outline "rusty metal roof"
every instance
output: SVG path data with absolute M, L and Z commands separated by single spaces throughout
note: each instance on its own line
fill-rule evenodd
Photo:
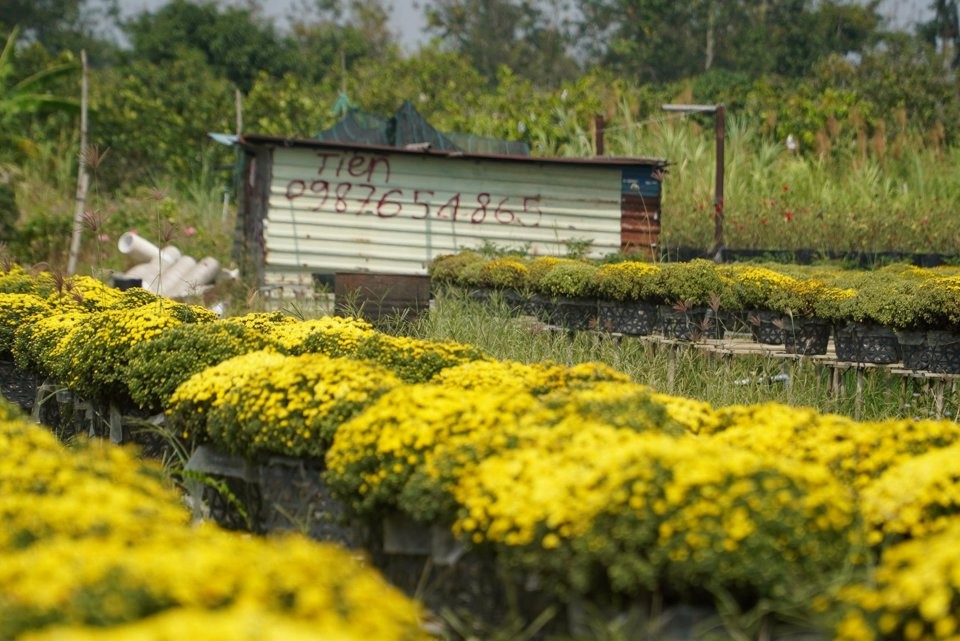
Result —
M 244 134 L 239 137 L 239 144 L 250 147 L 263 146 L 267 147 L 329 149 L 425 156 L 454 159 L 459 158 L 509 161 L 527 164 L 550 164 L 596 166 L 620 166 L 641 165 L 660 167 L 665 167 L 669 164 L 664 158 L 642 157 L 544 157 L 502 154 L 490 154 L 415 148 L 406 148 L 367 144 L 349 143 L 303 138 L 274 136 L 255 134 Z

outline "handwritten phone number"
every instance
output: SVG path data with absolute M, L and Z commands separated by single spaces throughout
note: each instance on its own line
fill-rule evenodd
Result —
M 458 192 L 442 203 L 435 200 L 436 191 L 416 189 L 411 191 L 398 188 L 387 189 L 373 184 L 346 182 L 332 183 L 325 179 L 305 180 L 295 179 L 286 184 L 285 197 L 291 202 L 304 196 L 320 201 L 310 209 L 314 211 L 331 210 L 339 214 L 356 214 L 373 213 L 380 218 L 387 219 L 405 216 L 420 221 L 429 217 L 480 224 L 489 220 L 506 225 L 514 224 L 526 227 L 539 227 L 542 217 L 541 196 L 497 197 L 483 191 L 475 195 Z

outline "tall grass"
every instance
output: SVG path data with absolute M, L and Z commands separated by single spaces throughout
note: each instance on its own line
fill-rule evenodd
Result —
M 890 251 L 955 253 L 960 221 L 953 213 L 960 198 L 960 175 L 954 169 L 960 156 L 959 150 L 928 145 L 922 139 L 908 137 L 893 145 L 862 148 L 852 143 L 818 151 L 792 152 L 784 144 L 760 136 L 758 130 L 736 115 L 728 115 L 725 142 L 725 245 L 745 249 L 813 249 L 823 251 Z M 664 117 L 638 122 L 622 111 L 604 139 L 608 156 L 660 156 L 672 163 L 663 187 L 661 246 L 710 247 L 713 242 L 715 139 L 712 121 L 690 117 Z
M 171 181 L 128 186 L 116 191 L 103 191 L 98 178 L 99 165 L 124 162 L 108 149 L 92 149 L 89 154 L 95 161 L 89 169 L 90 185 L 85 202 L 86 215 L 81 234 L 80 273 L 102 273 L 106 271 L 127 269 L 126 259 L 116 248 L 117 239 L 125 232 L 133 230 L 157 245 L 174 244 L 184 253 L 199 258 L 212 255 L 225 265 L 230 263 L 236 210 L 235 202 L 231 197 L 225 212 L 223 198 L 225 185 L 202 173 L 190 181 L 177 183 Z M 78 152 L 75 141 L 63 138 L 38 144 L 34 155 L 22 165 L 16 184 L 17 201 L 19 212 L 18 233 L 10 249 L 21 263 L 46 262 L 53 270 L 66 270 L 75 206 Z
M 725 246 L 738 249 L 812 249 L 823 252 L 873 252 L 956 253 L 956 240 L 960 234 L 960 218 L 954 214 L 960 198 L 960 174 L 953 169 L 960 160 L 960 150 L 930 143 L 921 136 L 901 133 L 888 145 L 872 144 L 870 137 L 846 133 L 824 138 L 823 149 L 790 152 L 783 143 L 766 137 L 746 117 L 728 114 L 725 151 Z M 667 249 L 681 246 L 709 248 L 714 240 L 715 139 L 711 117 L 665 115 L 639 121 L 624 102 L 610 120 L 604 139 L 607 156 L 664 157 L 670 164 L 663 191 L 660 247 Z M 98 190 L 95 174 L 87 207 L 101 215 L 110 242 L 131 227 L 157 240 L 167 223 L 180 231 L 175 242 L 188 252 L 229 262 L 232 244 L 233 206 L 224 222 L 221 207 L 226 178 L 213 178 L 211 171 L 198 166 L 196 176 L 185 180 L 126 186 L 110 194 Z M 38 146 L 38 153 L 22 167 L 17 193 L 25 241 L 19 248 L 23 262 L 42 260 L 56 264 L 65 263 L 68 240 L 54 236 L 69 234 L 74 202 L 77 152 L 73 140 L 67 136 Z M 564 125 L 569 134 L 563 143 L 542 140 L 546 154 L 584 157 L 592 154 L 593 132 L 572 120 Z M 92 241 L 85 237 L 81 264 L 90 263 L 95 255 Z M 122 267 L 122 259 L 112 250 L 105 257 L 108 269 Z M 124 163 L 123 157 L 107 152 L 104 163 Z M 563 114 L 556 114 L 554 120 L 563 121 Z
M 529 318 L 517 317 L 502 301 L 489 305 L 476 302 L 456 291 L 444 291 L 438 295 L 435 307 L 412 327 L 412 333 L 423 338 L 465 342 L 481 348 L 494 357 L 527 363 L 551 361 L 568 365 L 592 361 L 603 362 L 631 376 L 633 380 L 662 392 L 700 400 L 718 406 L 775 402 L 815 408 L 821 412 L 842 414 L 867 420 L 878 420 L 894 417 L 927 418 L 935 415 L 935 398 L 932 390 L 910 380 L 893 375 L 883 368 L 866 369 L 863 373 L 863 389 L 858 403 L 855 372 L 851 369 L 844 375 L 839 393 L 831 392 L 832 369 L 812 359 L 790 359 L 769 355 L 726 356 L 701 350 L 693 346 L 670 346 L 639 338 L 618 338 L 600 333 L 552 331 Z M 958 410 L 951 400 L 945 408 L 945 416 L 953 416 Z

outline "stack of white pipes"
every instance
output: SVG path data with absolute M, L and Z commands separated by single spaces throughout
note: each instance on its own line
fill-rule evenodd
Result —
M 125 232 L 118 241 L 118 249 L 137 263 L 123 274 L 124 278 L 141 280 L 143 289 L 171 298 L 180 298 L 202 293 L 207 286 L 213 284 L 220 270 L 220 263 L 214 257 L 205 257 L 198 262 L 193 258 L 183 254 L 176 247 L 168 246 L 161 248 L 133 232 Z

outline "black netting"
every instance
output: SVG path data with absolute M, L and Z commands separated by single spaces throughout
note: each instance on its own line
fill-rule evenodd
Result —
M 407 146 L 428 144 L 430 149 L 446 151 L 461 151 L 473 153 L 519 155 L 527 156 L 530 152 L 529 145 L 523 142 L 500 140 L 465 134 L 440 132 L 427 122 L 410 101 L 405 101 L 393 116 L 386 118 L 365 112 L 353 106 L 343 109 L 347 113 L 336 125 L 315 135 L 319 140 L 388 146 L 403 148 Z

